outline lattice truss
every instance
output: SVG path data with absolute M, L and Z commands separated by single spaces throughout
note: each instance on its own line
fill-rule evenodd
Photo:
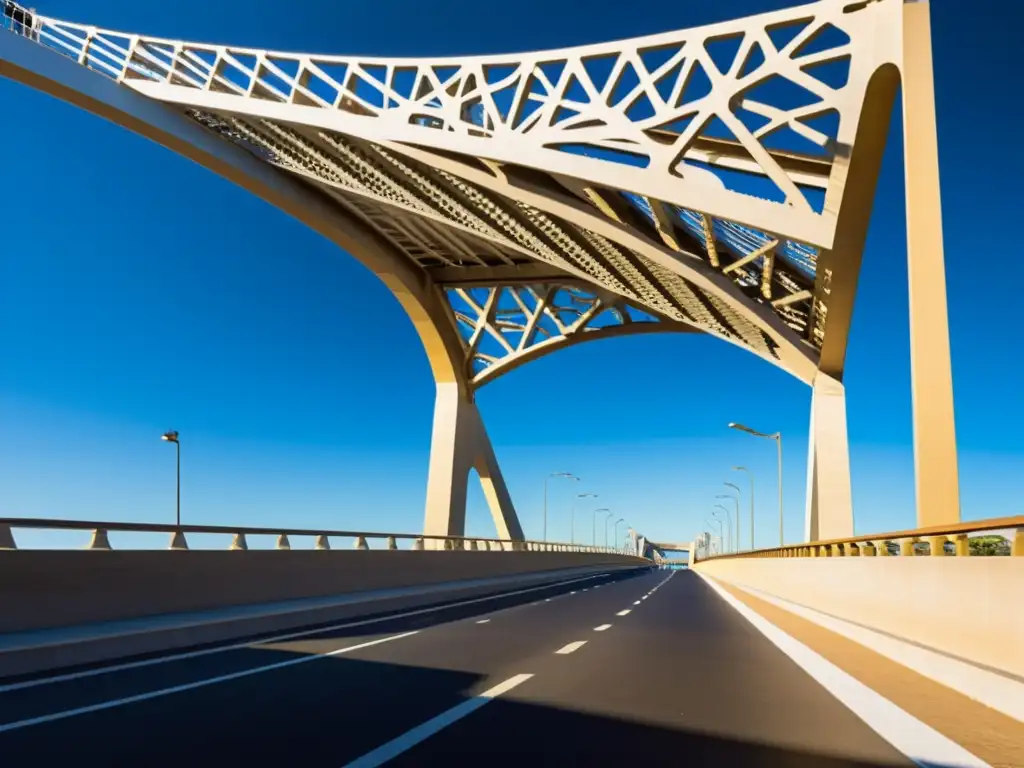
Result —
M 831 246 L 867 80 L 885 58 L 891 34 L 875 40 L 879 28 L 896 23 L 900 0 L 824 1 L 716 25 L 619 42 L 529 54 L 423 60 L 290 54 L 143 37 L 39 17 L 36 40 L 151 97 L 178 105 L 193 119 L 264 160 L 308 181 L 372 226 L 446 287 L 509 273 L 546 280 L 578 280 L 658 317 L 727 338 L 773 360 L 781 338 L 793 339 L 815 355 L 826 335 L 827 293 L 815 288 L 819 254 Z M 488 353 L 470 348 L 473 365 L 494 364 Z M 486 323 L 478 337 L 501 338 L 505 332 Z
M 597 294 L 583 285 L 552 283 L 509 285 L 448 289 L 449 299 L 459 329 L 467 348 L 467 377 L 478 387 L 511 366 L 518 365 L 556 345 L 565 345 L 632 332 L 675 330 L 678 324 L 643 311 L 613 296 Z

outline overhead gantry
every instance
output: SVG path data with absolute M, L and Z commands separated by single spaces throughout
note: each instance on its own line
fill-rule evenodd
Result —
M 437 386 L 424 533 L 459 535 L 463 530 L 468 469 L 477 468 L 500 536 L 522 539 L 522 532 L 473 396 L 478 388 L 531 359 L 586 340 L 654 331 L 707 333 L 746 349 L 812 387 L 807 534 L 812 540 L 851 534 L 853 528 L 843 373 L 856 285 L 892 105 L 902 78 L 905 142 L 918 519 L 921 525 L 958 520 L 959 512 L 927 3 L 892 0 L 826 1 L 692 29 L 615 42 L 524 54 L 424 59 L 389 59 L 286 53 L 139 36 L 38 16 L 5 19 L 14 35 L 0 35 L 0 74 L 50 93 L 161 143 L 260 196 L 327 237 L 379 275 L 410 316 L 427 353 Z

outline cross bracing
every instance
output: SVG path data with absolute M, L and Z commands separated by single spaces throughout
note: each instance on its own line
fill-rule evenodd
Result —
M 423 344 L 437 385 L 425 528 L 432 533 L 458 534 L 464 525 L 466 473 L 476 468 L 501 536 L 523 537 L 474 398 L 476 388 L 538 356 L 586 340 L 657 330 L 704 332 L 743 347 L 812 386 L 807 523 L 810 538 L 846 535 L 852 527 L 843 373 L 859 269 L 893 105 L 901 88 L 918 523 L 958 520 L 958 486 L 947 322 L 929 10 L 926 0 L 821 0 L 812 4 L 676 32 L 550 51 L 452 58 L 396 59 L 289 53 L 148 37 L 51 19 L 7 2 L 0 44 L 0 73 L 129 128 L 222 175 L 320 233 L 375 272 L 407 312 Z
M 889 55 L 885 45 L 861 45 L 894 15 L 899 0 L 851 3 L 823 2 L 708 26 L 624 41 L 535 53 L 436 59 L 387 59 L 278 52 L 139 36 L 39 16 L 33 34 L 38 42 L 184 113 L 209 129 L 317 189 L 373 227 L 423 270 L 446 269 L 445 284 L 456 284 L 458 269 L 478 285 L 485 269 L 546 269 L 677 323 L 725 338 L 810 381 L 828 329 L 828 299 L 817 279 L 820 258 L 833 244 L 847 167 L 868 80 Z

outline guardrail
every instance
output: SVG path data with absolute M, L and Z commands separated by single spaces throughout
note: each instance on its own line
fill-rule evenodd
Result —
M 525 540 L 397 533 L 316 529 L 191 525 L 174 525 L 34 518 L 0 518 L 0 550 L 17 550 L 14 529 L 91 531 L 91 539 L 86 550 L 111 550 L 109 532 L 162 533 L 170 535 L 169 550 L 189 550 L 186 534 L 219 534 L 233 536 L 229 550 L 249 550 L 247 536 L 271 535 L 276 537 L 276 550 L 288 550 L 292 549 L 289 536 L 306 536 L 314 538 L 314 550 L 331 550 L 331 539 L 352 539 L 356 550 L 368 550 L 370 540 L 384 540 L 383 549 L 397 550 L 399 541 L 412 541 L 412 550 L 447 550 L 583 552 L 614 554 L 629 554 L 626 550 L 610 547 Z
M 969 537 L 973 534 L 1012 528 L 1013 533 L 1009 538 L 1011 556 L 1024 556 L 1024 516 L 1015 516 L 881 534 L 876 534 L 812 542 L 743 552 L 719 554 L 698 558 L 703 561 L 738 558 L 769 558 L 871 556 L 970 556 Z

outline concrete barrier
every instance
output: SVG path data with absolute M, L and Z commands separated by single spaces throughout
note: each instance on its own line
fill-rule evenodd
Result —
M 1024 677 L 1024 558 L 998 557 L 899 557 L 851 558 L 796 558 L 778 559 L 744 558 L 714 560 L 697 563 L 695 569 L 727 584 L 749 587 L 847 621 L 977 664 Z
M 0 552 L 0 633 L 30 630 L 295 599 L 585 567 L 650 565 L 650 561 L 616 555 L 585 553 L 496 553 L 465 551 L 441 552 L 337 550 L 319 551 L 48 551 L 19 550 Z
M 292 630 L 536 588 L 561 580 L 651 564 L 638 558 L 588 553 L 519 553 L 328 550 L 324 551 L 47 552 L 21 551 L 0 553 L 0 676 L 27 674 Z

